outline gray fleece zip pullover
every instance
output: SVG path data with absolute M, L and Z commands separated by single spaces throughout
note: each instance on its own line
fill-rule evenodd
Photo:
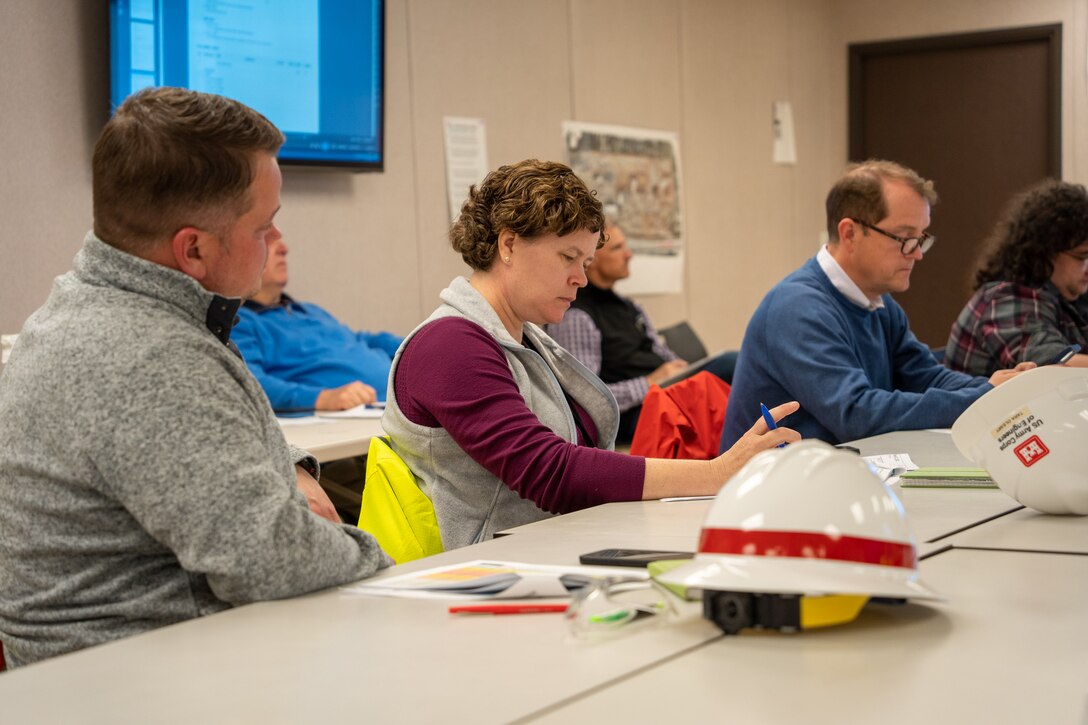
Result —
M 294 465 L 306 454 L 288 447 L 260 386 L 227 341 L 237 301 L 214 296 L 185 275 L 115 249 L 89 234 L 71 272 L 58 278 L 45 305 L 27 321 L 0 379 L 0 636 L 11 664 L 19 665 L 254 601 L 287 597 L 360 579 L 391 563 L 372 537 L 351 526 L 333 524 L 311 513 L 296 487 Z

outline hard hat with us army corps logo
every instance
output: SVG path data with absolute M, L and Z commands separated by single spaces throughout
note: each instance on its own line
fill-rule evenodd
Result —
M 1088 369 L 1049 365 L 1021 373 L 982 396 L 957 419 L 952 428 L 953 441 L 961 453 L 988 471 L 1001 490 L 1024 505 L 1045 513 L 1088 515 Z
M 719 491 L 703 526 L 695 559 L 658 576 L 663 583 L 703 591 L 704 614 L 730 635 L 746 627 L 789 631 L 841 623 L 854 619 L 868 599 L 937 599 L 942 598 L 918 580 L 916 547 L 901 502 L 860 457 L 818 441 L 807 441 L 756 455 Z

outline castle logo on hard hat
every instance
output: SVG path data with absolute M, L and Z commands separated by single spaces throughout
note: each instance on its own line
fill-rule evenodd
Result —
M 1044 513 L 1088 515 L 1088 395 L 1088 369 L 1051 365 L 1045 365 L 1024 372 L 987 392 L 962 413 L 952 427 L 952 439 L 960 453 L 988 471 L 1000 489 L 1023 505 Z
M 1015 448 L 1014 452 L 1024 466 L 1029 467 L 1033 465 L 1046 456 L 1050 451 L 1036 434 Z

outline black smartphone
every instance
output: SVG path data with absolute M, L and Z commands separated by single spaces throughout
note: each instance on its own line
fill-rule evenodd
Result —
M 590 565 L 645 567 L 652 562 L 662 560 L 690 559 L 694 556 L 693 552 L 658 550 L 630 549 L 617 549 L 605 549 L 581 555 L 579 559 L 581 564 Z
M 1073 356 L 1081 351 L 1081 345 L 1073 343 L 1066 347 L 1046 364 L 1066 364 Z

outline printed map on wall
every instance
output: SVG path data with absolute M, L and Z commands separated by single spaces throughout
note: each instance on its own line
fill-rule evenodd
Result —
M 680 190 L 681 181 L 677 135 L 670 132 L 574 122 L 564 122 L 563 131 L 570 165 L 604 204 L 606 213 L 624 232 L 634 256 L 631 262 L 631 276 L 616 286 L 622 294 L 679 293 L 683 286 L 683 241 Z

